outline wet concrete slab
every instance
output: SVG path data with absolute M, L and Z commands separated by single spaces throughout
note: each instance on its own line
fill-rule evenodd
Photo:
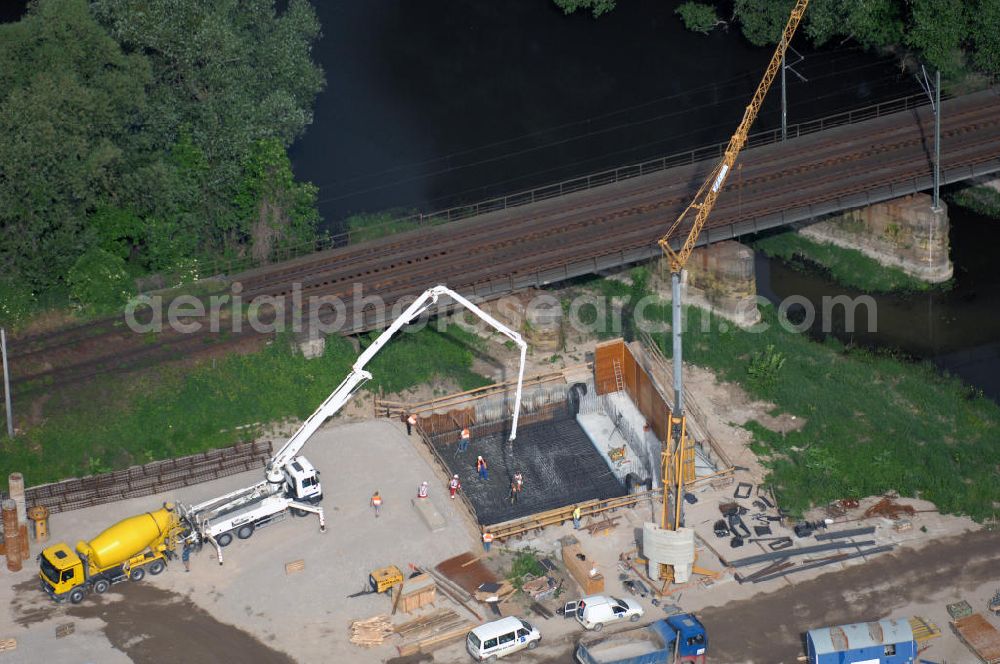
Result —
M 459 451 L 455 441 L 458 433 L 441 433 L 431 440 L 452 474 L 458 474 L 465 494 L 473 506 L 479 524 L 492 524 L 579 502 L 625 495 L 626 491 L 576 420 L 566 412 L 552 420 L 519 427 L 512 451 L 505 432 L 474 436 L 467 450 Z M 517 472 L 523 473 L 523 489 L 516 501 L 511 501 L 511 480 Z M 476 469 L 476 460 L 481 454 L 488 465 L 488 479 L 479 478 Z

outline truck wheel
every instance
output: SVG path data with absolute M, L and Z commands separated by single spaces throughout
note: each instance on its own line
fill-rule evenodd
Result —
M 151 575 L 157 575 L 161 573 L 165 568 L 165 563 L 161 560 L 156 560 L 147 566 L 148 573 Z
M 95 593 L 101 594 L 107 591 L 110 587 L 110 582 L 106 579 L 100 579 L 95 582 L 93 588 Z
M 220 547 L 226 547 L 232 542 L 233 536 L 231 532 L 226 532 L 221 534 L 215 538 Z
M 292 508 L 292 512 L 293 516 L 298 517 L 305 517 L 310 514 L 308 511 L 297 508 Z
M 77 588 L 72 590 L 69 594 L 68 599 L 73 604 L 78 604 L 84 599 L 84 594 L 83 590 Z
M 143 567 L 137 567 L 130 570 L 129 577 L 130 581 L 137 582 L 141 581 L 145 577 L 146 571 Z
M 527 647 L 529 650 L 533 650 L 537 647 L 538 643 L 538 641 L 532 641 L 528 643 Z
M 595 632 L 600 632 L 603 628 L 604 624 L 602 623 L 596 623 L 592 630 Z
M 237 531 L 237 537 L 244 540 L 250 538 L 254 531 L 254 526 L 251 524 L 247 524 L 240 527 Z
M 641 615 L 637 614 L 633 614 L 630 618 L 630 622 L 634 623 L 639 621 Z

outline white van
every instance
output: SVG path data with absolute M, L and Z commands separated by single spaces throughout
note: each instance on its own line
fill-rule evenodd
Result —
M 599 631 L 608 623 L 629 621 L 636 622 L 643 616 L 644 609 L 637 601 L 600 595 L 594 595 L 566 603 L 562 611 L 565 618 L 574 617 L 585 629 Z
M 467 636 L 467 650 L 476 661 L 494 661 L 499 658 L 526 648 L 534 650 L 541 638 L 540 632 L 526 621 L 516 617 L 506 617 L 499 620 L 487 623 L 473 629 Z

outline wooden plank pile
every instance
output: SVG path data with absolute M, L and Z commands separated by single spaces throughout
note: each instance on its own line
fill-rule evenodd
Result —
M 385 638 L 393 634 L 394 630 L 392 625 L 388 616 L 384 615 L 378 615 L 367 619 L 353 621 L 350 626 L 351 634 L 350 639 L 351 643 L 365 647 L 374 647 L 382 644 Z
M 432 635 L 416 641 L 398 646 L 399 655 L 403 657 L 412 655 L 429 653 L 465 638 L 469 632 L 479 624 L 472 621 L 463 621 L 448 627 L 442 627 L 439 631 Z
M 433 612 L 394 626 L 394 632 L 404 639 L 421 639 L 427 636 L 454 628 L 463 621 L 455 611 L 450 609 L 439 609 Z

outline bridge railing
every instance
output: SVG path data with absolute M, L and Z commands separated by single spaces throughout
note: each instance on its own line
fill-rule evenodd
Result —
M 408 230 L 462 220 L 488 213 L 527 205 L 693 163 L 721 158 L 729 143 L 725 141 L 641 162 L 585 175 L 546 185 L 465 205 L 460 205 L 428 213 L 418 212 L 357 230 L 325 235 L 313 242 L 279 248 L 272 252 L 268 262 L 278 262 L 349 244 L 359 235 L 369 237 L 373 234 L 379 236 L 379 230 L 394 227 Z M 788 138 L 796 138 L 840 126 L 848 125 L 923 106 L 929 103 L 927 95 L 923 92 L 787 126 Z M 222 273 L 230 274 L 267 264 L 249 257 L 240 257 L 201 264 L 199 272 L 205 276 Z M 759 147 L 781 142 L 781 132 L 779 128 L 750 134 L 745 148 Z

